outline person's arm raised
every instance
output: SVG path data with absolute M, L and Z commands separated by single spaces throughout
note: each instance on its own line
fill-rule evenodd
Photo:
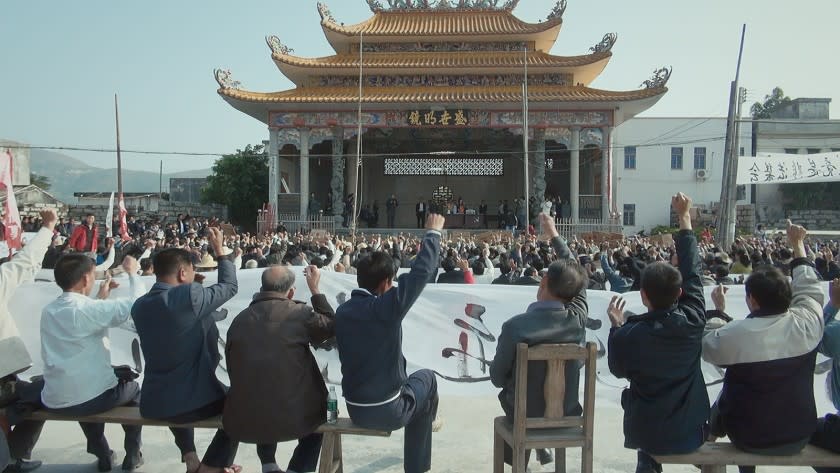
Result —
M 392 303 L 397 316 L 401 320 L 408 312 L 419 296 L 432 276 L 437 271 L 440 245 L 445 219 L 441 214 L 429 214 L 426 223 L 426 234 L 421 244 L 420 249 L 408 273 L 398 277 L 398 286 L 396 291 L 390 291 L 382 298 L 386 300 L 391 297 L 395 297 Z
M 227 255 L 223 257 L 223 244 L 224 238 L 222 232 L 217 228 L 208 228 L 208 242 L 213 250 L 218 262 L 218 276 L 217 283 L 207 288 L 194 284 L 191 287 L 194 311 L 196 316 L 200 318 L 210 314 L 231 299 L 238 291 L 238 286 L 236 274 L 236 268 Z
M 700 263 L 697 240 L 693 232 L 690 211 L 692 204 L 691 198 L 681 192 L 672 197 L 672 206 L 678 217 L 680 230 L 675 241 L 678 258 L 678 267 L 683 279 L 682 288 L 682 294 L 678 302 L 683 310 L 689 324 L 696 327 L 703 327 L 705 323 L 705 299 L 701 277 Z

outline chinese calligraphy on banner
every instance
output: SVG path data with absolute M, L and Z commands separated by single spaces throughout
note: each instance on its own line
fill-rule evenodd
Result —
M 458 108 L 458 110 L 445 110 L 411 111 L 408 115 L 408 125 L 414 127 L 443 126 L 456 126 L 461 127 L 469 125 L 468 112 Z
M 821 182 L 840 181 L 840 152 L 803 155 L 795 154 L 775 154 L 763 153 L 753 158 L 747 157 L 740 158 L 738 166 L 737 185 L 748 184 L 810 183 Z

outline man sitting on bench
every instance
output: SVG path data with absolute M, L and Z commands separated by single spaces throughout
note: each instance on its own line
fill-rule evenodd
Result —
M 323 435 L 314 431 L 326 421 L 327 389 L 309 345 L 321 344 L 334 336 L 334 313 L 326 297 L 319 290 L 320 272 L 316 266 L 310 266 L 302 271 L 311 294 L 312 307 L 294 300 L 295 275 L 291 267 L 273 266 L 263 272 L 260 292 L 255 295 L 251 304 L 233 320 L 227 333 L 226 358 L 231 387 L 226 400 L 223 418 L 225 431 L 239 441 L 257 444 L 257 452 L 263 467 L 263 473 L 282 473 L 275 459 L 277 442 L 297 440 L 298 444 L 285 473 L 315 472 Z
M 132 315 L 140 340 L 146 364 L 139 412 L 145 418 L 161 420 L 176 424 L 187 424 L 219 415 L 223 412 L 226 388 L 214 375 L 219 361 L 217 343 L 219 335 L 213 315 L 222 305 L 235 296 L 238 290 L 235 265 L 224 253 L 223 236 L 219 228 L 207 228 L 209 243 L 218 262 L 218 283 L 206 288 L 195 282 L 195 269 L 190 251 L 175 248 L 162 251 L 154 257 L 153 265 L 157 281 L 148 294 L 137 300 L 132 310 Z M 217 431 L 199 466 L 197 457 L 193 428 L 172 428 L 171 430 L 189 473 L 238 473 L 242 467 L 232 465 L 238 444 L 221 429 Z
M 751 312 L 746 319 L 732 321 L 723 327 L 706 334 L 703 339 L 703 357 L 707 362 L 727 368 L 720 397 L 712 410 L 711 434 L 718 437 L 726 435 L 737 448 L 750 453 L 770 455 L 793 455 L 800 452 L 807 444 L 816 427 L 817 417 L 813 386 L 816 355 L 823 333 L 822 305 L 824 297 L 819 276 L 806 256 L 804 241 L 807 233 L 803 227 L 788 222 L 787 237 L 795 257 L 791 263 L 792 285 L 781 271 L 771 265 L 755 268 L 745 282 L 746 302 Z M 742 473 L 755 471 L 754 466 L 738 466 Z
M 537 302 L 532 303 L 524 314 L 514 316 L 503 324 L 496 349 L 496 353 L 489 369 L 492 384 L 503 389 L 498 396 L 507 418 L 512 421 L 514 412 L 516 347 L 519 342 L 531 345 L 563 343 L 583 344 L 585 337 L 585 326 L 588 315 L 586 292 L 588 277 L 584 269 L 571 254 L 566 242 L 558 235 L 553 218 L 541 212 L 540 217 L 542 233 L 548 235 L 559 260 L 548 266 L 546 276 L 542 278 L 537 295 Z M 545 399 L 543 391 L 546 375 L 546 362 L 531 362 L 528 371 L 529 382 L 527 404 L 529 417 L 542 417 L 545 412 Z M 578 399 L 580 368 L 576 363 L 567 363 L 565 367 L 565 391 L 564 416 L 581 416 L 583 411 Z M 542 464 L 551 462 L 550 450 L 538 450 L 538 458 Z M 505 444 L 505 462 L 512 464 L 512 449 Z M 526 454 L 526 463 L 531 454 L 529 450 Z
M 436 271 L 444 216 L 430 213 L 426 223 L 426 234 L 410 272 L 399 277 L 397 287 L 391 287 L 397 270 L 392 256 L 384 252 L 375 252 L 359 261 L 357 268 L 358 289 L 353 291 L 350 299 L 340 306 L 336 312 L 336 333 L 342 372 L 342 388 L 350 417 L 354 423 L 363 428 L 392 431 L 405 427 L 404 456 L 405 473 L 423 473 L 431 469 L 431 455 L 432 425 L 436 415 L 438 403 L 437 384 L 434 373 L 429 370 L 420 370 L 408 376 L 406 372 L 406 361 L 402 352 L 402 321 Z
M 41 351 L 44 364 L 44 388 L 41 395 L 42 403 L 52 412 L 77 418 L 106 412 L 116 407 L 135 403 L 139 399 L 140 387 L 135 381 L 118 380 L 111 365 L 110 353 L 104 342 L 109 329 L 128 322 L 133 301 L 144 294 L 145 287 L 137 275 L 139 264 L 130 256 L 126 256 L 122 265 L 129 278 L 132 298 L 108 299 L 111 290 L 118 286 L 109 277 L 100 285 L 97 300 L 88 297 L 95 285 L 95 262 L 86 253 L 67 254 L 59 259 L 54 270 L 56 284 L 65 292 L 55 300 L 43 308 L 40 325 Z M 103 472 L 110 471 L 116 458 L 105 437 L 103 423 L 79 422 L 87 441 L 87 452 L 98 457 L 98 471 Z M 141 426 L 124 425 L 126 455 L 122 465 L 122 470 L 133 470 L 143 463 L 141 451 Z
M 608 313 L 612 326 L 609 338 L 608 362 L 610 370 L 616 377 L 629 379 L 630 387 L 622 392 L 621 402 L 624 412 L 625 448 L 638 449 L 637 473 L 661 472 L 662 468 L 651 456 L 694 452 L 704 443 L 709 410 L 709 400 L 700 365 L 702 336 L 705 326 L 705 305 L 697 243 L 690 217 L 691 199 L 681 193 L 672 198 L 672 207 L 679 217 L 680 231 L 675 237 L 679 271 L 668 263 L 660 262 L 647 265 L 641 275 L 641 300 L 650 312 L 624 319 L 623 302 L 614 297 L 609 306 Z

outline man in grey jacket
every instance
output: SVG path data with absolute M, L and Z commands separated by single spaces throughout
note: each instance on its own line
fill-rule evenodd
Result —
M 588 314 L 588 306 L 586 298 L 586 289 L 588 278 L 582 266 L 573 258 L 566 243 L 558 234 L 553 220 L 549 215 L 542 213 L 540 219 L 543 234 L 549 235 L 551 244 L 559 259 L 549 266 L 546 275 L 539 283 L 537 301 L 530 305 L 525 313 L 513 317 L 503 324 L 494 358 L 489 369 L 492 383 L 501 389 L 499 399 L 506 416 L 512 421 L 514 412 L 516 347 L 520 342 L 530 345 L 565 343 L 583 344 L 585 337 L 585 326 Z M 527 404 L 529 416 L 540 416 L 546 411 L 543 390 L 546 374 L 546 362 L 530 362 L 528 373 L 528 395 Z M 564 416 L 580 416 L 583 411 L 578 399 L 579 367 L 569 362 L 565 369 L 566 395 L 564 405 Z M 541 450 L 537 452 L 541 463 L 551 462 L 551 453 Z M 505 460 L 509 465 L 512 461 L 512 450 L 506 445 Z M 526 463 L 530 453 L 526 453 Z
M 208 228 L 208 241 L 218 262 L 218 283 L 206 288 L 195 282 L 195 269 L 189 252 L 181 249 L 167 249 L 155 256 L 153 264 L 157 281 L 148 294 L 137 300 L 132 309 L 132 316 L 140 338 L 146 364 L 141 394 L 140 410 L 142 417 L 180 424 L 193 422 L 221 414 L 224 406 L 226 388 L 214 375 L 219 360 L 216 345 L 218 331 L 212 314 L 237 293 L 236 267 L 224 253 L 222 232 L 216 228 Z M 190 472 L 211 473 L 236 472 L 238 467 L 232 465 L 238 445 L 222 430 L 218 430 L 199 467 L 192 429 L 176 428 L 171 430 Z
M 57 217 L 55 210 L 49 209 L 41 212 L 42 227 L 33 239 L 7 263 L 0 265 L 0 387 L 4 392 L 13 389 L 18 392 L 24 384 L 16 376 L 30 367 L 32 362 L 7 306 L 17 288 L 25 282 L 32 280 L 39 269 L 52 239 Z M 43 427 L 43 422 L 23 421 L 12 427 L 10 432 L 6 431 L 11 462 L 6 471 L 13 472 L 21 472 L 34 470 L 42 464 L 38 461 L 27 461 Z M 8 421 L 0 414 L 0 425 L 5 425 Z M 3 468 L 7 465 L 0 463 Z

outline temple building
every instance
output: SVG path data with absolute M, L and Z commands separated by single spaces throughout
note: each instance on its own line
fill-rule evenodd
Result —
M 462 199 L 468 209 L 477 209 L 483 200 L 494 217 L 500 201 L 520 198 L 527 193 L 541 201 L 557 197 L 568 203 L 566 216 L 572 221 L 609 221 L 618 215 L 613 202 L 614 176 L 610 148 L 614 127 L 648 109 L 665 95 L 670 69 L 659 69 L 635 91 L 607 91 L 589 87 L 610 62 L 617 35 L 610 33 L 583 55 L 559 56 L 551 54 L 563 24 L 566 0 L 557 3 L 542 23 L 526 23 L 512 14 L 518 0 L 387 0 L 387 6 L 376 0 L 367 0 L 373 16 L 357 25 L 346 25 L 334 18 L 325 4 L 318 4 L 323 32 L 336 54 L 319 58 L 299 57 L 275 35 L 266 39 L 277 68 L 297 86 L 289 91 L 265 92 L 246 91 L 228 70 L 216 70 L 219 95 L 236 109 L 266 124 L 269 132 L 270 201 L 275 209 L 294 205 L 303 217 L 310 214 L 308 195 L 314 192 L 322 207 L 341 213 L 343 198 L 357 188 L 359 207 L 377 202 L 384 222 L 385 202 L 393 193 L 399 201 L 396 227 L 415 227 L 414 204 L 421 198 L 439 203 Z

